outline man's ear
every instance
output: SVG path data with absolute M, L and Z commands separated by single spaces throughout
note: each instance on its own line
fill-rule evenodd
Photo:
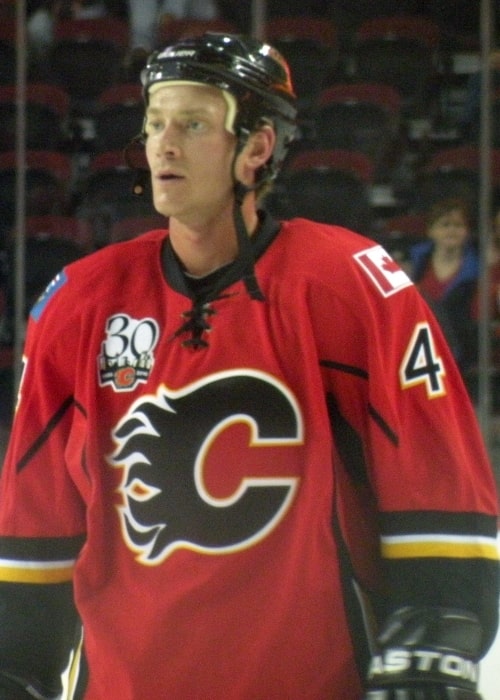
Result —
M 274 150 L 276 139 L 274 128 L 268 124 L 264 124 L 258 129 L 250 134 L 244 147 L 237 161 L 237 174 L 245 184 L 253 184 L 255 178 L 255 174 L 271 157 Z

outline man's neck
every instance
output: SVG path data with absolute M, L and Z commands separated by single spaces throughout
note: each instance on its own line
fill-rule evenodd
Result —
M 203 277 L 234 261 L 238 254 L 238 245 L 235 227 L 231 211 L 231 216 L 223 221 L 215 221 L 201 227 L 189 226 L 175 219 L 171 219 L 169 224 L 171 244 L 187 273 L 193 277 Z M 258 216 L 254 209 L 250 211 L 242 211 L 249 235 L 253 235 L 258 225 Z

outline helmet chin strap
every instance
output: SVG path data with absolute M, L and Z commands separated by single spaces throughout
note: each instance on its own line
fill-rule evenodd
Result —
M 238 257 L 243 270 L 242 279 L 248 293 L 252 299 L 260 301 L 265 301 L 265 297 L 260 288 L 256 278 L 254 269 L 255 261 L 253 249 L 250 237 L 242 213 L 242 206 L 244 198 L 249 192 L 255 190 L 257 185 L 247 186 L 235 179 L 234 192 L 233 215 L 237 238 L 238 246 Z
M 250 133 L 245 130 L 240 130 L 237 134 L 237 141 L 232 163 L 232 173 L 234 184 L 233 220 L 235 225 L 238 248 L 238 255 L 237 259 L 242 268 L 242 279 L 245 285 L 247 292 L 253 300 L 265 301 L 265 297 L 260 288 L 254 270 L 255 261 L 253 248 L 250 235 L 245 223 L 242 211 L 243 202 L 245 197 L 248 193 L 257 189 L 258 184 L 246 185 L 239 180 L 236 175 L 236 162 L 247 141 Z

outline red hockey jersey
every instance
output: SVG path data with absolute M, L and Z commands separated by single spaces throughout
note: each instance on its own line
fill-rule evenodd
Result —
M 437 324 L 405 273 L 374 242 L 345 230 L 297 219 L 283 224 L 261 250 L 254 270 L 265 300 L 251 300 L 242 281 L 232 282 L 214 294 L 187 295 L 184 276 L 169 246 L 167 231 L 153 231 L 129 242 L 112 245 L 65 268 L 32 311 L 25 351 L 25 365 L 12 436 L 2 476 L 0 510 L 0 577 L 9 597 L 22 588 L 22 602 L 11 603 L 13 620 L 49 590 L 54 611 L 74 591 L 89 667 L 88 700 L 284 700 L 359 699 L 370 648 L 369 602 L 376 616 L 403 604 L 427 604 L 474 609 L 493 636 L 497 603 L 496 499 L 494 481 L 466 391 Z M 52 628 L 30 630 L 31 654 L 38 644 L 61 649 L 71 636 L 62 614 L 52 616 Z M 11 632 L 17 653 L 10 660 L 7 641 L 0 642 L 0 666 L 30 678 L 26 636 Z

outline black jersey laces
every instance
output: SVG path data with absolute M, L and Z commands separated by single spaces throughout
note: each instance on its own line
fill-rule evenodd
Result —
M 172 335 L 172 340 L 183 335 L 189 335 L 182 342 L 182 347 L 190 347 L 194 349 L 200 349 L 208 347 L 209 343 L 204 336 L 211 331 L 211 327 L 209 319 L 218 312 L 211 306 L 212 302 L 194 300 L 192 308 L 182 313 L 183 322 L 176 332 Z M 228 293 L 217 297 L 211 301 L 217 301 L 230 296 Z

